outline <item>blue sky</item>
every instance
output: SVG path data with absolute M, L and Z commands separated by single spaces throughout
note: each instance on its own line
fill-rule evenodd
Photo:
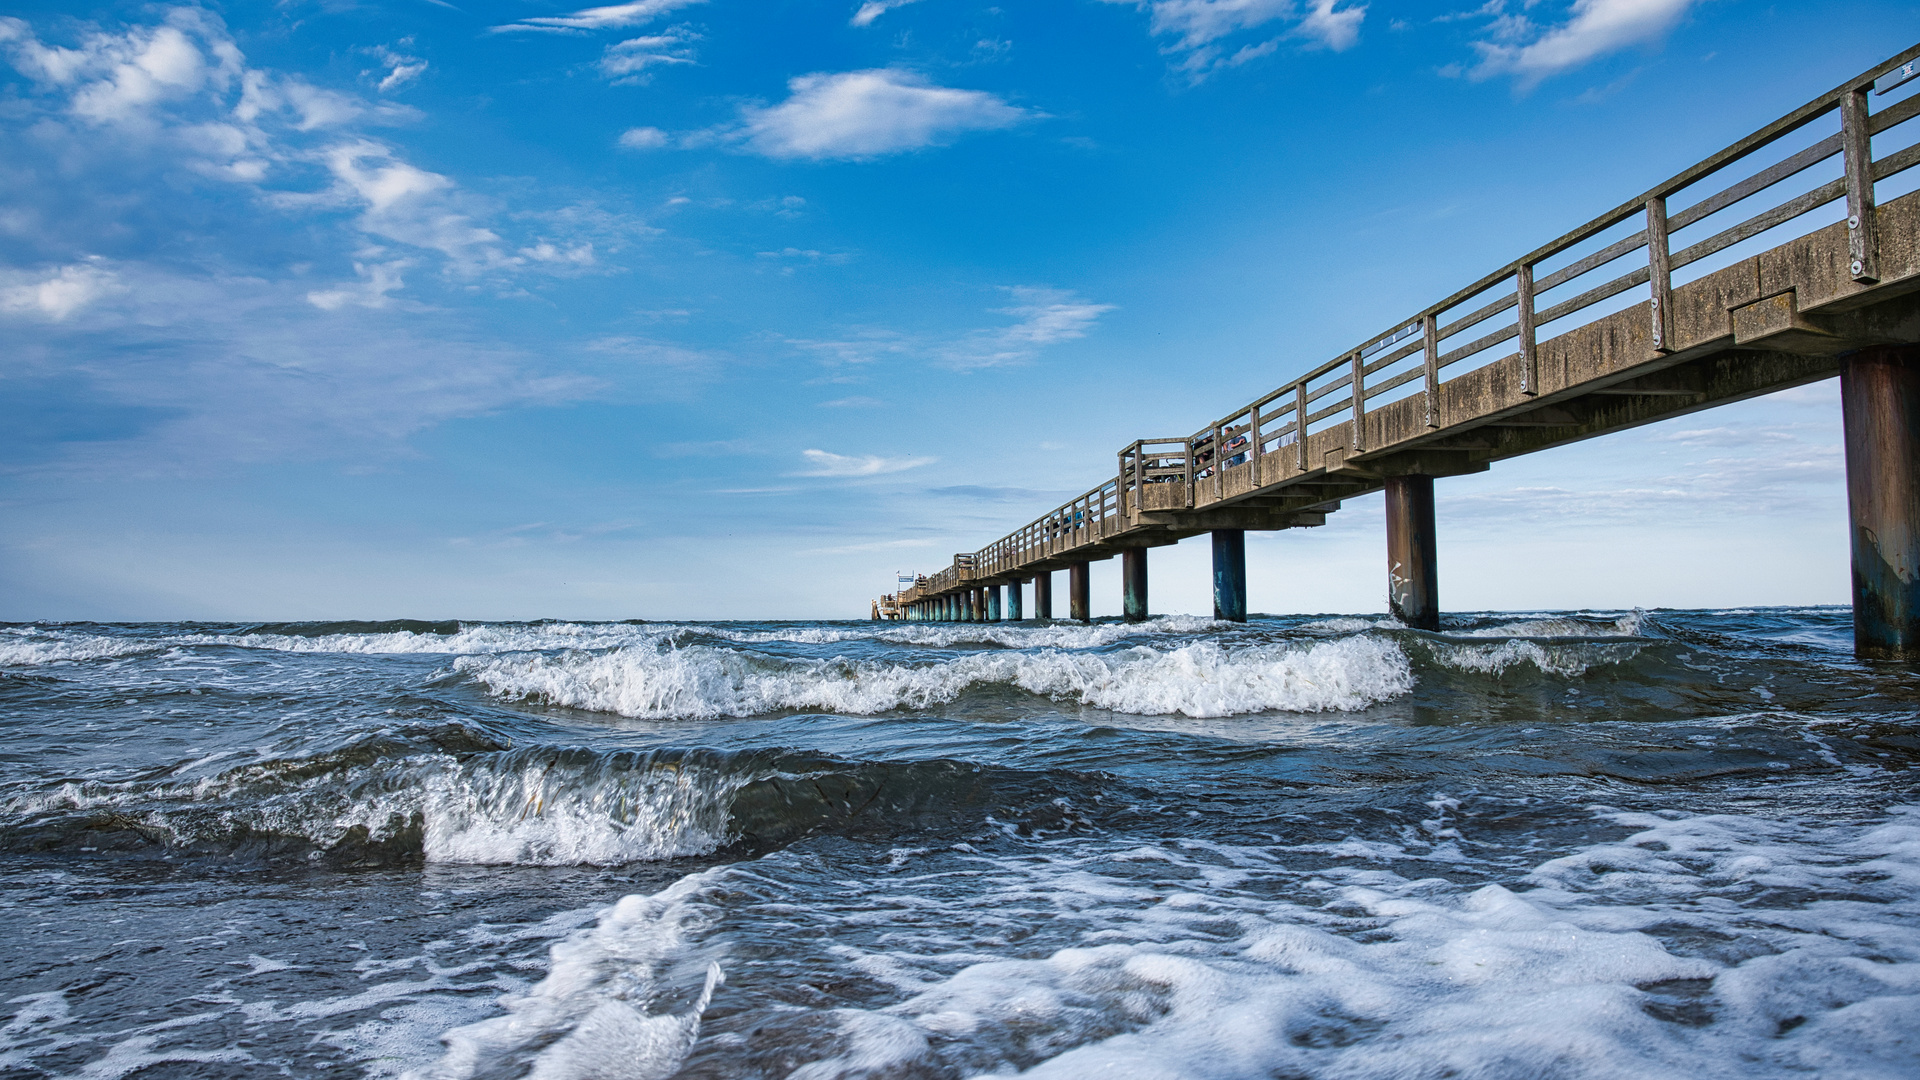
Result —
M 560 3 L 412 0 L 233 6 L 9 4 L 0 37 L 0 618 L 857 617 L 897 570 L 934 570 L 1099 481 L 1128 440 L 1187 432 L 1724 145 L 1920 38 L 1920 9 L 1905 3 L 1719 0 L 1496 0 L 1485 5 L 1308 0 L 1056 0 L 1028 3 L 659 0 L 584 9 Z M 1837 393 L 1824 384 L 1525 459 L 1439 484 L 1442 604 L 1460 609 L 1844 602 L 1847 583 Z M 1384 556 L 1377 496 L 1348 504 L 1325 528 L 1259 536 L 1249 546 L 1253 609 L 1368 612 L 1383 607 Z M 1155 609 L 1206 611 L 1206 543 L 1153 552 Z M 1095 611 L 1118 610 L 1117 571 L 1098 566 Z

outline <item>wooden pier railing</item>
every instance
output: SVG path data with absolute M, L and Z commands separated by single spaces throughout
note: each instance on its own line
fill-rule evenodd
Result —
M 896 595 L 901 611 L 960 589 L 1008 581 L 1221 527 L 1280 528 L 1316 524 L 1343 499 L 1381 488 L 1388 476 L 1477 472 L 1496 460 L 1835 375 L 1838 356 L 1861 347 L 1920 341 L 1911 295 L 1920 287 L 1916 197 L 1876 198 L 1876 189 L 1920 162 L 1919 44 L 1833 89 L 1719 152 L 1501 267 L 1182 437 L 1138 440 L 1119 450 L 1115 476 Z

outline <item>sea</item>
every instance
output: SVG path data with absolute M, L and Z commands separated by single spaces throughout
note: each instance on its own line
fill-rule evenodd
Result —
M 570 1080 L 914 1078 L 1598 1078 L 1920 1078 L 1920 677 L 1912 667 L 1855 662 L 1845 608 L 1456 614 L 1432 634 L 1372 616 L 1257 616 L 1243 626 L 1186 616 L 1125 623 L 642 622 L 10 623 L 0 634 L 0 1077 L 337 1077 Z

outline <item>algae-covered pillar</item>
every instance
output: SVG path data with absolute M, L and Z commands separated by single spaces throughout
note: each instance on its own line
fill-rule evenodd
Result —
M 1439 629 L 1439 609 L 1437 587 L 1437 556 L 1432 475 L 1388 476 L 1385 489 L 1389 574 L 1389 606 L 1391 615 L 1409 627 L 1428 630 Z
M 1241 529 L 1218 529 L 1211 532 L 1214 603 L 1214 619 L 1245 622 L 1247 617 L 1247 597 L 1245 543 L 1245 532 Z
M 1022 581 L 1016 579 L 1008 583 L 1007 590 L 1006 618 L 1010 621 L 1021 621 L 1023 617 L 1022 612 Z
M 1069 601 L 1071 619 L 1084 623 L 1090 621 L 1090 563 L 1083 561 L 1070 564 L 1069 573 L 1070 596 Z
M 986 596 L 986 621 L 997 622 L 1001 620 L 1002 611 L 1001 594 L 1001 589 L 998 584 L 986 586 L 983 590 Z
M 1842 357 L 1841 388 L 1851 541 L 1852 600 L 1856 656 L 1867 660 L 1920 661 L 1920 346 L 1878 346 Z
M 1142 622 L 1148 618 L 1147 548 L 1127 548 L 1122 552 L 1123 586 L 1123 617 L 1126 622 Z

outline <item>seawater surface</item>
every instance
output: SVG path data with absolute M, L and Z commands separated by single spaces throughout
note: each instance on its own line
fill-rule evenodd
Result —
M 1920 680 L 1913 669 L 1852 661 L 1847 611 L 1824 609 L 1458 615 L 1437 635 L 1358 617 L 1259 617 L 1243 627 L 1181 616 L 1127 624 L 626 623 L 0 624 L 0 1077 L 795 1078 L 1014 1076 L 1175 1078 L 1902 1077 L 1920 1076 Z

